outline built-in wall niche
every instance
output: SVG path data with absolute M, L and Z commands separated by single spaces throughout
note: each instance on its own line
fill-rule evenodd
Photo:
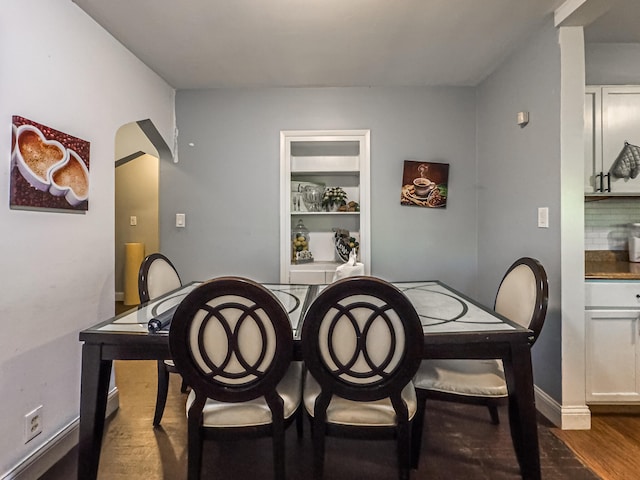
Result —
M 357 245 L 358 261 L 364 263 L 365 273 L 370 273 L 369 136 L 369 130 L 335 130 L 331 131 L 281 131 L 281 223 L 280 278 L 283 283 L 304 283 L 319 284 L 331 282 L 337 266 L 344 262 L 336 248 L 336 229 L 346 230 Z M 305 196 L 301 195 L 305 187 L 316 187 L 320 197 L 328 187 L 339 187 L 346 195 L 347 202 L 352 202 L 351 206 L 346 205 L 339 211 L 331 210 L 328 206 L 305 202 Z M 305 235 L 309 245 L 299 246 L 293 242 L 292 231 L 301 220 L 308 231 Z M 296 258 L 294 247 L 307 250 L 301 258 Z M 307 259 L 307 252 L 311 252 L 312 260 Z

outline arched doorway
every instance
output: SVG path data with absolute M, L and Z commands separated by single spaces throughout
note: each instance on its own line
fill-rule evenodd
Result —
M 115 251 L 115 301 L 125 301 L 125 285 L 129 285 L 126 304 L 137 304 L 137 289 L 131 294 L 131 287 L 136 281 L 131 272 L 138 269 L 131 266 L 127 269 L 127 253 L 124 244 L 131 243 L 141 244 L 142 256 L 160 250 L 159 229 L 159 163 L 161 158 L 172 158 L 170 150 L 150 120 L 143 120 L 123 125 L 116 134 L 115 143 L 116 158 L 115 163 L 115 204 L 114 227 Z

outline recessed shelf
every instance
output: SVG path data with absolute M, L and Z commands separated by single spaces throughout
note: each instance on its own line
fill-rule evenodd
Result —
M 349 231 L 359 244 L 358 261 L 365 263 L 365 274 L 370 274 L 370 230 L 369 173 L 370 151 L 369 130 L 331 130 L 327 131 L 281 131 L 281 205 L 280 228 L 280 278 L 282 283 L 328 283 L 332 281 L 337 266 L 343 263 L 335 250 L 335 233 L 337 229 Z M 347 196 L 346 202 L 357 202 L 360 211 L 328 211 L 309 212 L 306 205 L 302 203 L 300 186 L 304 187 L 306 182 L 325 187 L 341 187 Z M 292 253 L 292 226 L 301 220 L 308 231 L 309 239 L 308 247 L 315 261 L 301 264 L 291 263 Z

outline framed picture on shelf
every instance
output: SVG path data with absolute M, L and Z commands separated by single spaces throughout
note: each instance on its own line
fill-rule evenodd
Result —
M 446 208 L 448 193 L 448 182 L 449 164 L 444 163 L 412 161 L 406 160 L 404 163 L 401 193 L 401 205 L 431 208 Z

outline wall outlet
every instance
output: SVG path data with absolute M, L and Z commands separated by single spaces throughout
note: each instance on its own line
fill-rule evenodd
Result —
M 130 226 L 137 226 L 137 216 L 130 216 Z
M 30 412 L 25 415 L 24 420 L 24 443 L 26 444 L 35 437 L 42 432 L 42 412 L 43 406 L 41 405 L 36 408 Z

